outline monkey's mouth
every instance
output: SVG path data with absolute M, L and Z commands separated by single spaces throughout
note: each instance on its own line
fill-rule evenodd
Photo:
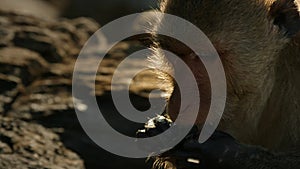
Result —
M 195 142 L 197 142 L 200 134 L 200 131 L 197 126 L 193 126 L 190 130 L 189 132 L 176 146 L 169 150 L 155 157 L 157 161 L 155 162 L 154 166 L 159 167 L 160 165 L 165 166 L 165 160 L 173 160 L 174 164 L 178 162 L 180 162 L 177 164 L 183 164 L 182 162 L 186 163 L 190 166 L 194 166 L 198 168 L 199 163 L 200 165 L 200 160 L 198 157 L 196 158 L 192 156 L 192 153 L 190 154 L 183 151 L 183 147 L 188 143 Z M 154 118 L 149 120 L 145 125 L 144 128 L 137 131 L 136 136 L 138 138 L 146 138 L 155 136 L 160 134 L 165 131 L 171 127 L 176 127 L 169 119 L 163 116 L 158 115 L 158 116 Z M 150 146 L 145 146 L 145 144 L 139 144 L 138 140 L 137 143 L 141 149 L 149 151 L 153 150 Z M 166 148 L 163 147 L 164 144 L 163 140 L 158 140 L 160 141 L 156 142 L 154 146 L 161 148 L 162 150 Z M 180 155 L 185 158 L 175 158 L 179 156 L 177 155 Z M 153 144 L 152 142 L 150 145 Z
M 139 138 L 143 138 L 156 136 L 156 135 L 160 134 L 168 129 L 174 125 L 174 123 L 169 119 L 164 116 L 160 115 L 157 115 L 157 116 L 153 118 L 148 120 L 149 121 L 145 123 L 144 128 L 137 131 L 136 136 Z M 195 126 L 193 126 L 192 130 L 186 138 L 193 139 L 197 139 L 199 136 L 200 132 L 199 132 L 197 127 Z
M 140 138 L 152 137 L 157 135 L 160 134 L 165 131 L 172 126 L 172 121 L 164 116 L 159 115 L 149 120 L 145 123 L 144 128 L 137 131 L 137 137 Z

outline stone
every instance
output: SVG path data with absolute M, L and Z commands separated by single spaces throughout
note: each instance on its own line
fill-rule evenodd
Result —
M 30 124 L 26 122 L 14 119 L 4 117 L 0 116 L 0 168 L 6 169 L 25 168 L 39 168 L 64 169 L 68 168 L 73 169 L 83 169 L 84 167 L 83 163 L 79 156 L 64 147 L 58 136 L 51 131 L 37 124 Z
M 23 84 L 26 85 L 33 81 L 36 78 L 42 74 L 48 69 L 48 65 L 46 61 L 37 53 L 29 50 L 27 49 L 15 47 L 6 47 L 8 48 L 4 48 L 0 49 L 0 71 L 3 75 L 4 74 L 17 77 L 21 79 Z

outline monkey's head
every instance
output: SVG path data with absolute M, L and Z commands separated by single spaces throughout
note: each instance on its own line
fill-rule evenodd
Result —
M 245 125 L 253 126 L 258 122 L 252 120 L 257 118 L 250 118 L 258 115 L 262 112 L 271 93 L 275 79 L 275 72 L 278 58 L 285 56 L 280 56 L 280 52 L 296 34 L 300 28 L 300 20 L 298 10 L 298 0 L 194 0 L 161 0 L 159 9 L 163 12 L 181 17 L 191 22 L 204 32 L 211 41 L 218 53 L 223 64 L 226 76 L 227 84 L 227 100 L 223 120 L 220 125 L 223 129 L 228 129 Z M 198 57 L 192 57 L 193 51 L 179 41 L 166 37 L 158 36 L 158 40 L 164 48 L 176 54 L 190 67 L 196 78 L 198 85 L 201 98 L 198 117 L 196 122 L 199 126 L 205 121 L 210 105 L 210 89 L 209 78 L 205 68 Z M 172 81 L 174 87 L 168 102 L 167 111 L 172 120 L 176 119 L 179 110 L 180 100 L 180 90 Z M 229 121 L 233 116 L 237 119 L 242 119 L 237 121 Z M 163 62 L 161 58 L 154 62 Z M 241 120 L 245 124 L 239 124 Z M 171 64 L 166 64 L 168 65 L 175 66 Z

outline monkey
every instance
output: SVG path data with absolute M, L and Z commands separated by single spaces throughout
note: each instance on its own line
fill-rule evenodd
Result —
M 300 167 L 300 127 L 297 127 L 300 123 L 300 79 L 296 77 L 300 72 L 300 25 L 299 8 L 300 2 L 296 0 L 159 0 L 159 11 L 178 16 L 187 20 L 195 25 L 205 33 L 216 49 L 223 64 L 226 76 L 227 92 L 226 104 L 223 117 L 215 133 L 203 145 L 194 140 L 189 140 L 182 143 L 177 148 L 157 157 L 154 167 L 168 169 L 176 168 L 227 169 L 294 169 Z M 157 46 L 153 47 L 154 55 L 150 57 L 151 62 L 159 69 L 171 71 L 174 64 L 168 62 L 165 56 L 157 51 L 158 46 L 164 48 L 176 54 L 189 66 L 197 81 L 201 98 L 198 116 L 194 125 L 200 130 L 205 121 L 210 104 L 210 92 L 211 88 L 206 70 L 199 58 L 190 56 L 193 51 L 177 40 L 154 34 Z M 173 89 L 168 90 L 169 94 L 166 113 L 173 122 L 178 115 L 180 102 L 180 90 L 172 78 L 165 73 L 156 74 Z M 200 160 L 200 164 L 193 164 L 186 162 L 189 156 Z

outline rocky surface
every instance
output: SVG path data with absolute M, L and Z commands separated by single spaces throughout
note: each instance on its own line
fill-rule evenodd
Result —
M 0 116 L 0 125 L 1 123 L 0 132 L 0 168 L 6 169 L 13 168 L 48 168 L 59 169 L 70 168 L 79 169 L 84 168 L 82 160 L 78 156 L 78 155 L 65 148 L 59 137 L 55 134 L 49 130 L 37 124 L 32 124 L 22 121 L 10 118 L 7 118 Z
M 87 40 L 99 27 L 97 23 L 87 18 L 48 20 L 40 19 L 30 16 L 0 11 L 0 123 L 0 168 L 8 169 L 13 168 L 103 168 L 111 169 L 122 168 L 149 168 L 149 164 L 145 164 L 145 159 L 129 159 L 116 156 L 109 153 L 95 145 L 82 129 L 75 114 L 72 93 L 72 78 L 74 65 L 81 48 Z M 96 83 L 96 92 L 97 100 L 103 104 L 102 108 L 111 124 L 122 130 L 120 132 L 130 135 L 134 135 L 137 129 L 142 125 L 130 123 L 124 127 L 126 120 L 118 115 L 110 96 L 112 77 L 117 66 L 127 55 L 143 47 L 137 42 L 131 42 L 121 42 L 108 53 L 97 72 Z M 152 71 L 143 71 L 131 81 L 130 92 L 131 101 L 139 109 L 144 110 L 149 108 L 148 96 L 150 91 L 157 88 Z M 130 71 L 124 71 L 113 90 L 120 91 L 126 90 L 126 83 L 128 83 L 128 72 L 141 68 L 141 60 L 136 59 L 129 62 Z M 96 57 L 88 57 L 84 62 L 87 66 L 81 68 L 84 73 L 81 78 L 82 86 L 88 88 L 93 85 L 88 65 L 98 62 Z M 106 45 L 104 40 L 102 45 Z M 155 98 L 160 98 L 158 94 Z

